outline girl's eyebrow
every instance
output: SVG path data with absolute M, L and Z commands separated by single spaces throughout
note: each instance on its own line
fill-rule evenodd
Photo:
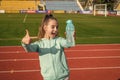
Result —
M 55 26 L 58 27 L 58 25 L 53 25 L 55 24 L 51 25 L 51 26 Z

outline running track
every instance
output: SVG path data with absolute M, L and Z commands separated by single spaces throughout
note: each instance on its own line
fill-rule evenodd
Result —
M 93 44 L 85 45 L 87 44 L 83 44 L 81 45 L 77 45 L 74 47 L 67 49 L 65 49 L 67 59 L 69 67 L 70 67 L 70 80 L 120 80 L 120 44 Z M 42 77 L 41 77 L 39 64 L 38 55 L 37 53 L 33 52 L 30 54 L 26 53 L 22 47 L 20 46 L 1 46 L 0 49 L 0 80 L 42 80 Z

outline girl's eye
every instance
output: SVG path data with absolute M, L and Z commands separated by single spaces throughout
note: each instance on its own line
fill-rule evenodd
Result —
M 52 26 L 52 29 L 54 29 L 54 26 Z
M 51 28 L 54 29 L 54 28 L 58 29 L 58 26 L 52 25 Z
M 58 29 L 58 25 L 56 28 Z

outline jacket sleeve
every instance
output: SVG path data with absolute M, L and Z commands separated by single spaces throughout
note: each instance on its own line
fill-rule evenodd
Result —
M 64 38 L 60 38 L 60 45 L 64 48 L 68 48 L 73 46 L 73 43 L 68 41 L 68 40 Z
M 33 42 L 35 43 L 27 44 L 21 43 L 26 52 L 38 52 L 38 46 L 37 42 Z

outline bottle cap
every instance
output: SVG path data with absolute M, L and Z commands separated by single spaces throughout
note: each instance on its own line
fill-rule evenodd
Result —
M 66 23 L 72 23 L 72 20 L 67 20 Z

